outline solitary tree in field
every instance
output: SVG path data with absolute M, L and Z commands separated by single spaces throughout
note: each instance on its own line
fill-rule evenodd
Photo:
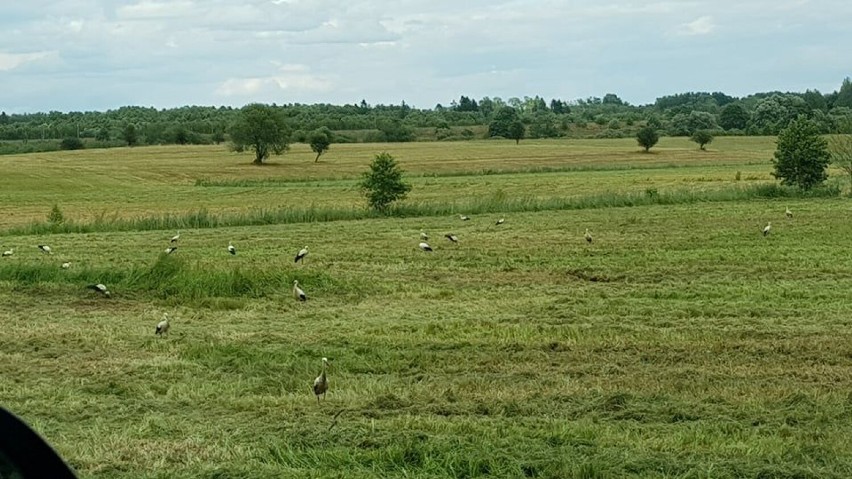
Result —
M 700 150 L 706 150 L 705 146 L 713 141 L 714 138 L 711 132 L 707 130 L 696 130 L 692 135 L 691 140 L 699 145 Z
M 805 117 L 800 117 L 792 122 L 779 133 L 777 140 L 777 147 L 772 160 L 775 170 L 772 174 L 785 185 L 794 185 L 806 190 L 822 184 L 827 178 L 827 167 L 831 158 L 826 140 L 820 136 L 816 125 Z
M 287 150 L 289 146 L 290 130 L 281 112 L 276 108 L 261 104 L 254 103 L 243 107 L 235 122 L 231 126 L 229 131 L 233 150 L 240 152 L 251 148 L 255 153 L 254 164 L 261 165 L 272 154 L 280 155 Z
M 126 142 L 128 146 L 135 146 L 138 142 L 138 135 L 137 130 L 134 124 L 128 123 L 125 127 L 122 133 L 122 139 Z
M 519 141 L 524 138 L 526 129 L 524 124 L 518 119 L 510 123 L 508 134 L 508 138 L 515 140 L 518 145 Z
M 315 160 L 317 162 L 322 154 L 328 151 L 330 147 L 332 132 L 326 127 L 321 127 L 310 134 L 310 144 L 311 150 L 317 154 Z
M 377 211 L 384 212 L 392 202 L 403 199 L 411 189 L 411 185 L 402 180 L 402 171 L 392 156 L 387 153 L 381 153 L 375 157 L 370 166 L 370 171 L 363 173 L 363 178 L 359 185 L 367 198 L 369 205 Z
M 514 125 L 517 129 L 517 123 L 520 123 L 520 119 L 516 109 L 508 106 L 504 106 L 497 110 L 492 120 L 489 124 L 489 137 L 493 137 L 497 136 L 505 138 L 512 138 L 512 129 Z
M 657 132 L 654 128 L 650 126 L 646 126 L 641 129 L 637 132 L 637 141 L 639 145 L 643 147 L 645 152 L 648 152 L 650 148 L 654 146 L 659 140 L 659 136 Z
M 852 186 L 852 134 L 846 134 L 833 137 L 830 142 L 831 157 L 832 163 L 843 170 L 850 178 L 850 186 Z

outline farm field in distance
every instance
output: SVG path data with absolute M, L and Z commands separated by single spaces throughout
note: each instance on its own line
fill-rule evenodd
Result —
M 319 160 L 301 143 L 262 168 L 223 147 L 147 147 L 0 156 L 0 251 L 14 249 L 14 255 L 0 258 L 0 403 L 26 420 L 85 478 L 448 477 L 631 478 L 852 478 L 852 316 L 851 207 L 847 196 L 773 198 L 757 193 L 775 181 L 770 174 L 774 137 L 718 137 L 704 153 L 686 139 L 663 138 L 650 154 L 641 153 L 633 140 L 565 140 L 335 145 Z M 399 161 L 413 187 L 404 216 L 380 217 L 358 213 L 364 203 L 355 183 L 374 155 L 386 150 Z M 54 204 L 84 232 L 47 232 L 30 224 L 45 221 Z M 329 393 L 320 405 L 310 389 L 325 357 L 329 358 Z M 240 221 L 264 208 L 293 210 L 272 225 Z M 128 229 L 127 219 L 170 216 L 169 229 Z M 213 227 L 192 227 L 192 212 L 202 211 L 221 220 Z M 166 312 L 173 325 L 167 337 L 154 337 L 154 327 Z M 113 298 L 102 298 L 84 286 L 101 281 L 110 286 Z M 296 279 L 309 298 L 300 304 L 290 292 Z M 428 232 L 433 253 L 419 251 L 420 231 Z M 181 236 L 174 255 L 162 254 L 179 228 Z M 343 211 L 337 221 L 317 221 L 324 210 Z M 292 260 L 305 244 L 311 249 L 303 265 Z M 311 209 L 313 221 L 300 221 L 298 211 Z M 42 254 L 37 244 L 50 244 L 54 254 Z M 443 239 L 448 232 L 459 235 L 458 245 Z M 582 236 L 587 227 L 595 239 L 589 245 Z M 760 231 L 771 220 L 772 232 L 764 238 Z M 229 240 L 238 250 L 236 257 L 226 251 Z M 833 170 L 830 182 L 846 181 Z

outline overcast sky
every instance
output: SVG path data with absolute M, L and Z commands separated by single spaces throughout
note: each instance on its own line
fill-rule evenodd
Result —
M 714 1 L 540 0 L 162 0 L 8 0 L 0 5 L 0 109 L 9 112 L 104 110 L 131 104 L 164 108 L 186 105 L 243 105 L 250 102 L 282 103 L 401 103 L 427 109 L 459 98 L 542 96 L 570 100 L 613 93 L 633 104 L 651 103 L 659 96 L 687 91 L 720 91 L 737 96 L 763 91 L 837 90 L 844 77 L 852 75 L 852 3 L 847 0 L 718 0 Z

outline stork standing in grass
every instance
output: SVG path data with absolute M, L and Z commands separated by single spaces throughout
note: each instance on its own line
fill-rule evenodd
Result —
M 584 237 L 587 242 L 587 243 L 591 244 L 593 240 L 592 236 L 590 233 L 588 228 L 586 228 L 585 232 Z
M 771 227 L 771 222 L 768 222 L 766 226 L 763 228 L 762 233 L 764 237 L 766 236 L 770 233 Z
M 505 219 L 503 218 L 499 218 L 501 219 L 497 220 L 495 224 L 499 226 L 500 225 L 502 225 L 505 221 Z
M 459 214 L 459 216 L 462 221 L 466 221 L 470 220 L 470 217 L 462 214 Z
M 111 294 L 107 287 L 103 284 L 101 283 L 97 283 L 99 284 L 92 284 L 87 286 L 87 289 L 91 289 L 103 295 L 103 296 L 108 298 L 111 297 Z
M 459 240 L 457 236 L 454 234 L 453 234 L 449 233 L 451 234 L 446 234 L 445 237 L 446 238 L 450 241 L 457 244 Z
M 229 244 L 227 248 L 228 252 L 232 255 L 236 255 L 237 253 L 236 249 L 232 244 L 230 241 Z
M 425 232 L 421 232 L 420 235 L 420 239 L 423 241 L 428 241 L 428 234 Z
M 295 258 L 294 263 L 298 263 L 299 261 L 304 259 L 308 253 L 308 246 L 303 247 L 298 253 Z
M 787 207 L 785 212 L 785 216 L 788 218 L 792 218 L 793 214 L 791 210 Z
M 174 236 L 170 239 L 170 243 L 177 243 L 180 237 L 180 231 L 178 230 L 176 235 Z
M 48 254 L 52 254 L 52 250 L 51 250 L 50 246 L 46 245 L 39 245 L 37 246 L 43 253 Z
M 431 252 L 433 251 L 429 244 L 425 242 L 420 242 L 419 245 L 419 247 L 422 251 Z
M 295 298 L 303 302 L 307 300 L 306 295 L 304 291 L 299 287 L 298 280 L 294 280 L 293 287 L 293 294 Z
M 170 327 L 169 319 L 167 313 L 163 313 L 163 318 L 157 325 L 155 331 L 155 335 L 163 335 L 167 334 Z
M 14 249 L 10 248 L 9 250 L 3 252 L 2 255 L 4 257 L 12 256 L 14 253 Z
M 61 268 L 64 269 L 69 269 L 71 266 L 71 262 L 65 262 L 61 264 Z
M 171 246 L 164 251 L 165 253 L 165 254 L 169 255 L 176 251 L 179 248 L 176 246 Z
M 328 382 L 326 370 L 329 365 L 327 358 L 323 357 L 322 360 L 322 371 L 320 375 L 315 378 L 312 388 L 315 395 L 319 405 L 320 401 L 320 394 L 325 400 L 325 394 L 328 389 Z

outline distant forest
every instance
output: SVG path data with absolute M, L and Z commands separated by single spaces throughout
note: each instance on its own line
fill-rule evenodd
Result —
M 497 97 L 476 99 L 463 96 L 447 105 L 438 104 L 432 109 L 413 108 L 403 102 L 399 105 L 371 105 L 363 100 L 355 104 L 338 105 L 324 104 L 276 104 L 290 123 L 292 142 L 305 142 L 313 131 L 323 128 L 331 130 L 333 143 L 358 142 L 452 141 L 500 137 L 499 119 L 514 118 L 523 124 L 523 138 L 609 138 L 632 137 L 640 127 L 649 125 L 668 136 L 688 136 L 699 130 L 709 130 L 714 135 L 775 135 L 793 119 L 803 115 L 814 121 L 823 133 L 852 133 L 852 83 L 847 76 L 837 91 L 825 94 L 813 89 L 802 92 L 764 92 L 738 98 L 719 92 L 689 92 L 659 97 L 653 104 L 638 106 L 623 101 L 615 94 L 572 100 L 531 97 L 502 99 Z M 0 153 L 20 153 L 60 149 L 169 144 L 209 144 L 227 141 L 228 128 L 241 109 L 230 107 L 191 106 L 167 109 L 128 106 L 102 112 L 59 112 L 15 114 L 0 113 Z

